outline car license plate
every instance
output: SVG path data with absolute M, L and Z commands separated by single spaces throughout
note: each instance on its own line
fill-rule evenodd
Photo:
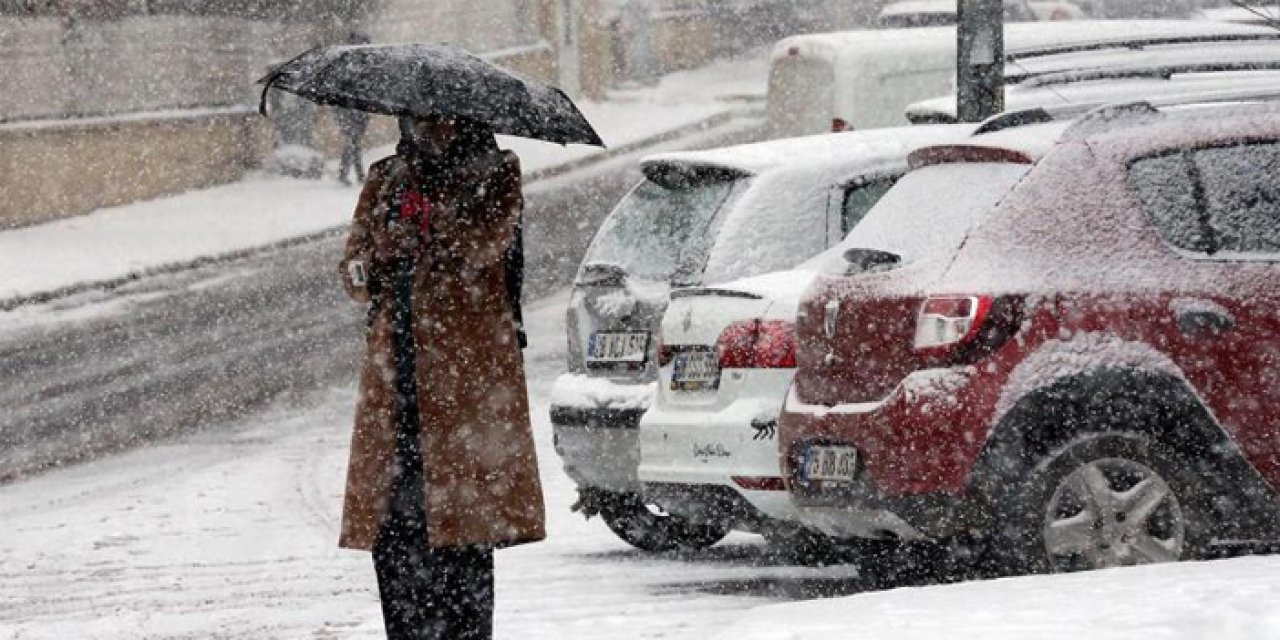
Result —
M 649 340 L 649 332 L 598 332 L 591 335 L 586 355 L 587 363 L 641 363 L 645 361 Z
M 852 482 L 856 472 L 858 455 L 856 447 L 837 445 L 811 445 L 806 449 L 803 467 L 803 479 L 810 480 L 848 482 Z
M 718 352 L 712 350 L 694 350 L 677 352 L 673 357 L 672 389 L 676 390 L 695 391 L 715 389 L 718 385 L 720 373 Z

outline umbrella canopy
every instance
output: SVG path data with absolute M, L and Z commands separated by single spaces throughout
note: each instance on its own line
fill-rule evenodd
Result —
M 563 91 L 502 68 L 453 46 L 429 44 L 393 44 L 385 45 L 341 45 L 315 48 L 279 66 L 258 82 L 264 86 L 261 110 L 265 114 L 266 93 L 273 88 L 293 93 L 318 103 L 395 116 L 422 116 L 436 114 L 464 117 L 488 124 L 497 133 L 566 144 L 571 143 L 605 146 L 595 131 Z

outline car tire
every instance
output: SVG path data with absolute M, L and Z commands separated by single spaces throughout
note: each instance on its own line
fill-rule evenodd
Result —
M 1074 571 L 1202 557 L 1208 540 L 1208 496 L 1194 489 L 1201 484 L 1189 471 L 1195 467 L 1146 437 L 1128 434 L 1098 434 L 1083 437 L 1038 461 L 1028 474 L 1002 479 L 1003 495 L 994 500 L 994 520 L 987 555 L 989 572 L 999 575 Z
M 611 531 L 621 539 L 637 549 L 650 552 L 689 551 L 702 550 L 715 544 L 725 537 L 731 529 L 726 525 L 696 523 L 677 515 L 666 513 L 647 503 L 637 494 L 615 494 L 601 504 L 599 512 L 602 518 Z

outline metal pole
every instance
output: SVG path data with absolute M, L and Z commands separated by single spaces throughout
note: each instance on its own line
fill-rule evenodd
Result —
M 978 122 L 1002 111 L 1004 102 L 1003 0 L 959 0 L 957 10 L 957 118 L 963 122 Z

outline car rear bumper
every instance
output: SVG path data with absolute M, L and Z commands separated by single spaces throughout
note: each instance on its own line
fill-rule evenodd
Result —
M 945 493 L 931 493 L 885 498 L 864 478 L 854 482 L 818 487 L 792 485 L 791 497 L 800 523 L 837 538 L 859 538 L 916 540 L 945 538 L 961 530 L 974 521 L 976 514 L 962 498 Z
M 759 514 L 771 519 L 793 521 L 798 517 L 782 482 L 782 471 L 778 455 L 777 420 L 779 401 L 785 393 L 789 375 L 766 397 L 741 399 L 717 411 L 703 411 L 657 406 L 650 409 L 642 418 L 639 433 L 641 455 L 638 475 L 641 482 L 694 487 L 721 486 L 745 500 Z M 662 505 L 669 510 L 683 512 L 684 508 L 675 502 Z M 680 500 L 679 492 L 667 491 L 670 500 Z
M 779 420 L 780 445 L 789 492 L 803 523 L 838 537 L 945 538 L 978 516 L 965 499 L 969 474 L 987 438 L 989 415 L 987 404 L 970 393 L 974 376 L 971 369 L 922 371 L 910 377 L 882 401 L 828 407 L 804 405 L 790 392 Z M 804 481 L 801 472 L 805 449 L 812 444 L 853 445 L 858 451 L 858 461 L 852 482 Z M 945 373 L 946 385 L 936 383 Z
M 641 486 L 636 473 L 639 462 L 638 426 L 644 409 L 619 409 L 568 407 L 552 405 L 551 412 L 555 448 L 561 459 L 566 474 L 580 487 L 591 487 L 614 492 L 641 492 Z

